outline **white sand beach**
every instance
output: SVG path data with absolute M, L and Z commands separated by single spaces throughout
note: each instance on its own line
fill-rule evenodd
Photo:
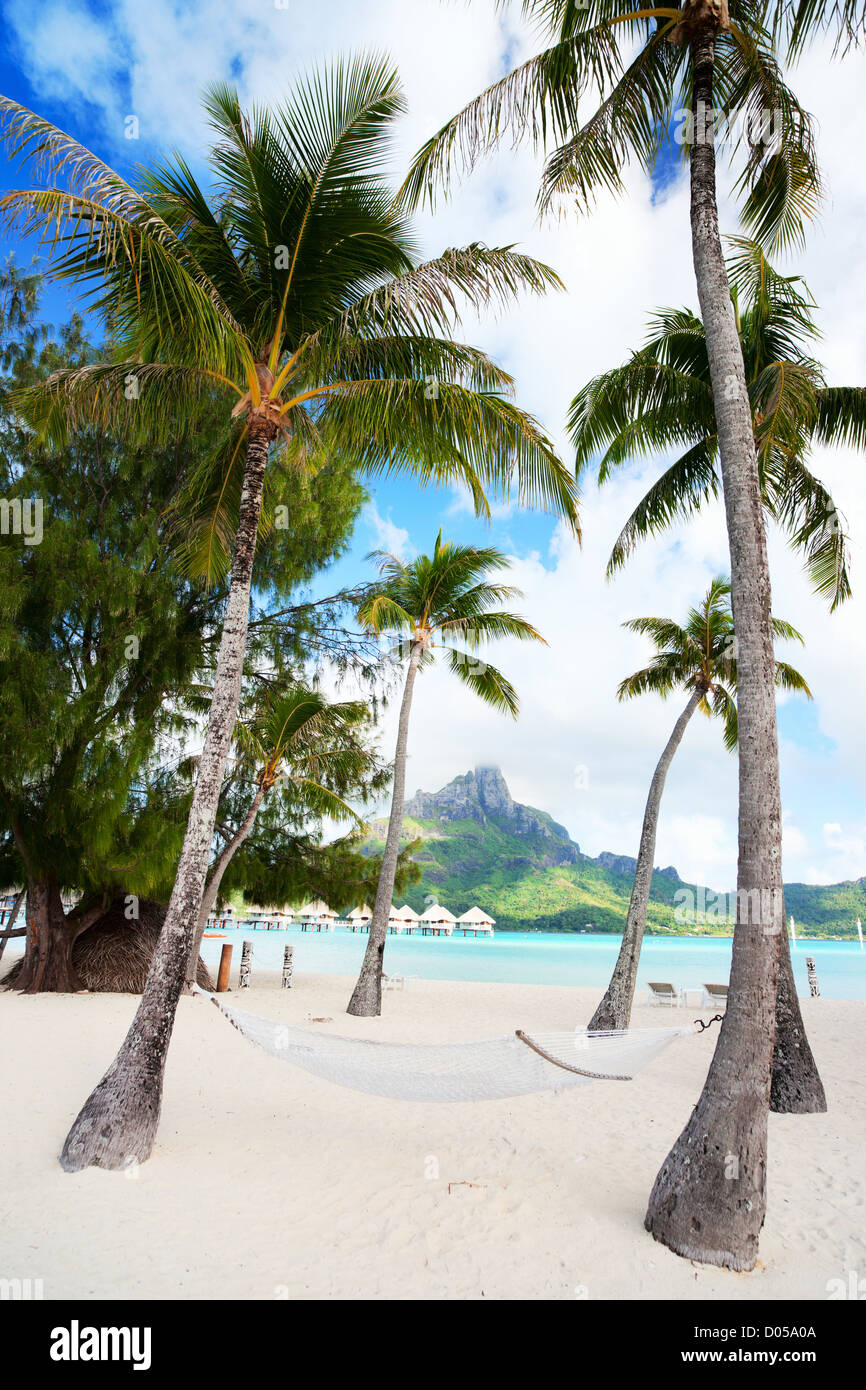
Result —
M 138 1002 L 129 995 L 34 996 L 0 995 L 2 1130 L 0 1137 L 0 1276 L 41 1279 L 45 1298 L 140 1298 L 649 1299 L 827 1299 L 828 1281 L 863 1273 L 866 1260 L 866 1117 L 862 1103 L 862 1050 L 866 1003 L 804 999 L 804 1016 L 829 1096 L 827 1116 L 770 1116 L 769 1207 L 757 1270 L 743 1275 L 691 1264 L 652 1241 L 641 1224 L 656 1170 L 698 1096 L 718 1031 L 677 1040 L 632 1083 L 599 1083 L 506 1101 L 436 1105 L 384 1100 L 339 1088 L 269 1057 L 247 1042 L 202 999 L 182 999 L 168 1064 L 162 1122 L 153 1158 L 134 1175 L 97 1171 L 65 1176 L 56 1159 L 68 1126 L 120 1043 Z M 258 972 L 252 988 L 227 999 L 263 1016 L 350 1036 L 407 1041 L 451 1041 L 568 1028 L 589 1019 L 596 990 L 417 980 L 385 996 L 384 1017 L 365 1021 L 344 1014 L 353 981 L 343 976 L 300 976 L 283 992 L 277 976 Z M 690 1020 L 693 1012 L 636 1008 L 633 1027 L 665 1026 Z

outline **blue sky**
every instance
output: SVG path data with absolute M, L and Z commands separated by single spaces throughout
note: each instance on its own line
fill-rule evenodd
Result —
M 619 679 L 647 659 L 643 643 L 620 629 L 623 619 L 649 612 L 682 616 L 727 562 L 723 519 L 718 509 L 642 549 L 614 584 L 603 581 L 606 554 L 634 503 L 659 470 L 661 461 L 631 468 L 601 493 L 586 480 L 582 552 L 547 517 L 499 508 L 490 528 L 477 521 L 457 494 L 421 490 L 407 480 L 378 480 L 348 556 L 320 581 L 326 590 L 366 574 L 363 557 L 374 546 L 427 549 L 440 526 L 455 539 L 493 541 L 512 556 L 523 609 L 549 639 L 547 650 L 495 653 L 520 689 L 524 711 L 516 726 L 482 709 L 438 672 L 424 677 L 413 717 L 410 787 L 435 787 L 479 761 L 500 761 L 516 797 L 548 809 L 590 853 L 635 851 L 649 775 L 677 711 L 658 700 L 620 707 L 613 697 Z M 277 100 L 295 72 L 331 53 L 361 46 L 389 50 L 399 65 L 411 109 L 400 130 L 394 173 L 453 110 L 534 47 L 515 6 L 500 12 L 490 0 L 455 6 L 434 0 L 320 0 L 318 7 L 240 0 L 230 8 L 209 0 L 184 5 L 45 1 L 36 11 L 22 0 L 0 0 L 8 42 L 0 59 L 1 89 L 73 133 L 124 173 L 177 145 L 198 170 L 206 137 L 196 95 L 209 80 L 232 78 L 246 100 Z M 568 293 L 520 305 L 504 318 L 465 321 L 464 336 L 490 350 L 517 378 L 520 403 L 538 415 L 567 458 L 564 422 L 570 396 L 592 375 L 616 363 L 641 340 L 647 315 L 659 305 L 695 305 L 684 178 L 669 163 L 656 187 L 632 170 L 623 200 L 601 199 L 593 218 L 538 226 L 533 205 L 539 165 L 531 152 L 505 150 L 466 181 L 450 204 L 418 221 L 425 253 L 474 240 L 519 244 L 561 271 Z M 775 610 L 805 631 L 807 648 L 785 653 L 807 673 L 816 701 L 785 700 L 780 706 L 786 877 L 824 883 L 866 873 L 866 805 L 862 780 L 866 737 L 858 711 L 866 670 L 861 597 L 829 618 L 778 535 L 771 538 Z M 861 309 L 866 298 L 866 255 L 860 241 L 866 198 L 857 104 L 866 65 L 862 56 L 834 68 L 824 52 L 802 64 L 795 84 L 820 121 L 820 152 L 830 188 L 824 216 L 791 270 L 804 273 L 821 307 L 822 353 L 831 382 L 866 381 Z M 736 858 L 736 767 L 706 720 L 691 727 L 667 789 L 657 860 L 716 887 L 733 884 Z M 855 581 L 866 520 L 862 462 L 840 453 L 814 461 L 840 501 L 855 537 Z M 75 296 L 52 288 L 46 310 L 56 323 L 69 315 Z M 722 171 L 724 230 L 738 230 Z M 20 186 L 27 177 L 2 164 L 1 186 Z M 1 245 L 26 263 L 30 253 L 7 236 Z M 138 139 L 125 139 L 129 115 L 138 121 Z

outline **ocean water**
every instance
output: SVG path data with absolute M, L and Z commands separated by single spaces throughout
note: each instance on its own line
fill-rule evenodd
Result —
M 605 987 L 618 954 L 621 939 L 616 935 L 502 932 L 490 939 L 454 937 L 388 936 L 385 951 L 385 970 L 429 979 Z M 368 937 L 338 929 L 332 933 L 309 933 L 296 928 L 267 932 L 241 928 L 227 931 L 222 939 L 210 938 L 203 941 L 203 958 L 215 972 L 223 942 L 233 943 L 232 971 L 238 968 L 243 938 L 253 941 L 253 968 L 281 969 L 285 943 L 292 942 L 295 972 L 357 974 Z M 648 979 L 666 981 L 687 988 L 699 988 L 704 982 L 727 983 L 731 959 L 731 939 L 649 937 L 644 939 L 637 985 L 642 990 Z M 857 942 L 799 942 L 792 952 L 797 993 L 809 995 L 805 958 L 814 957 L 822 996 L 838 999 L 866 999 L 866 951 L 861 951 Z

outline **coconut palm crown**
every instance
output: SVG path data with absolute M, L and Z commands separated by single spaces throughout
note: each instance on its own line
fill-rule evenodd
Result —
M 209 88 L 203 101 L 214 138 L 208 157 L 213 185 L 205 190 L 181 155 L 140 171 L 134 186 L 68 135 L 9 98 L 0 98 L 0 118 L 8 151 L 43 174 L 46 186 L 9 192 L 0 201 L 4 223 L 38 235 L 51 254 L 48 275 L 81 286 L 111 335 L 112 361 L 54 375 L 45 387 L 23 394 L 18 405 L 31 420 L 61 442 L 72 423 L 97 420 L 144 441 L 175 440 L 203 412 L 225 418 L 226 446 L 206 475 L 191 480 L 183 521 L 192 566 L 209 574 L 226 570 L 241 487 L 245 441 L 258 433 L 279 444 L 271 474 L 319 466 L 337 448 L 371 474 L 401 469 L 428 483 L 463 483 L 483 513 L 490 495 L 515 490 L 522 502 L 551 508 L 577 525 L 574 483 L 538 424 L 510 400 L 512 381 L 486 354 L 449 336 L 462 308 L 504 307 L 524 288 L 538 294 L 561 285 L 552 269 L 511 248 L 472 244 L 421 263 L 409 220 L 396 209 L 387 179 L 392 126 L 406 105 L 397 75 L 384 57 L 341 60 L 300 81 L 280 106 L 243 111 L 236 90 L 222 83 Z
M 518 7 L 539 33 L 540 50 L 477 96 L 435 133 L 418 152 L 401 193 L 407 205 L 434 204 L 439 190 L 449 191 L 454 174 L 470 172 L 484 155 L 507 141 L 527 140 L 547 152 L 537 200 L 541 213 L 567 206 L 589 211 L 601 190 L 623 191 L 625 170 L 632 159 L 652 175 L 664 153 L 687 154 L 696 134 L 688 125 L 693 81 L 691 37 L 708 22 L 716 32 L 713 107 L 731 117 L 726 130 L 744 226 L 769 249 L 802 243 L 805 225 L 816 213 L 822 195 L 811 119 L 784 77 L 778 52 L 800 53 L 815 37 L 830 28 L 842 47 L 864 40 L 864 14 L 855 0 L 805 0 L 801 3 L 760 0 L 688 0 L 680 6 L 635 5 L 626 0 L 524 0 Z
M 828 387 L 822 369 L 808 349 L 819 333 L 811 314 L 815 304 L 797 277 L 779 275 L 755 242 L 730 237 L 735 252 L 727 262 L 734 309 L 741 342 L 765 509 L 786 530 L 793 545 L 804 553 L 806 566 L 817 592 L 829 598 L 833 609 L 851 594 L 843 518 L 826 487 L 812 474 L 807 461 L 812 445 L 866 447 L 866 387 Z M 688 309 L 659 311 L 651 320 L 647 342 L 621 366 L 591 379 L 572 401 L 569 417 L 578 477 L 599 453 L 598 480 L 603 484 L 622 466 L 643 456 L 682 450 L 638 503 L 616 541 L 608 565 L 609 576 L 623 565 L 638 542 L 693 513 L 721 491 L 716 420 L 706 338 L 700 318 Z
M 431 555 L 421 555 L 408 562 L 388 552 L 373 552 L 369 558 L 379 563 L 380 581 L 368 591 L 358 608 L 358 618 L 376 634 L 390 634 L 395 640 L 391 655 L 404 656 L 417 644 L 421 649 L 419 670 L 433 663 L 437 648 L 447 653 L 448 669 L 488 704 L 516 718 L 520 706 L 516 692 L 504 675 L 476 655 L 484 643 L 504 638 L 545 641 L 534 627 L 520 616 L 493 606 L 521 595 L 516 587 L 491 582 L 486 576 L 509 565 L 506 555 L 493 547 L 480 548 L 443 541 L 440 530 Z
M 690 609 L 685 625 L 680 625 L 670 618 L 644 617 L 625 621 L 623 627 L 653 640 L 656 651 L 650 663 L 622 681 L 616 694 L 621 701 L 651 692 L 665 698 L 678 689 L 698 693 L 701 697 L 696 708 L 709 717 L 718 717 L 723 721 L 725 746 L 731 751 L 736 745 L 738 734 L 736 699 L 737 675 L 736 642 L 730 602 L 731 586 L 727 579 L 715 577 L 701 603 Z M 803 676 L 787 663 L 776 659 L 776 687 L 783 690 L 801 692 L 811 699 L 811 692 Z M 803 642 L 802 636 L 788 621 L 772 618 L 774 637 Z

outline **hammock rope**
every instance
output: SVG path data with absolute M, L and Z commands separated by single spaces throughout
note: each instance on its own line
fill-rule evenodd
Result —
M 554 1057 L 521 1030 L 516 1030 L 514 1035 L 550 1063 L 565 1070 L 589 1079 L 601 1079 L 627 1081 L 634 1079 L 632 1075 L 598 1073 L 575 1067 Z
M 427 1102 L 452 1102 L 507 1098 L 550 1090 L 559 1091 L 594 1080 L 629 1080 L 678 1037 L 698 1032 L 698 1026 L 589 1033 L 582 1030 L 541 1034 L 533 1040 L 520 1030 L 509 1036 L 472 1042 L 440 1044 L 405 1044 L 349 1038 L 290 1026 L 237 1009 L 197 985 L 192 990 L 207 999 L 248 1040 L 271 1055 L 336 1084 L 365 1093 L 396 1099 Z

